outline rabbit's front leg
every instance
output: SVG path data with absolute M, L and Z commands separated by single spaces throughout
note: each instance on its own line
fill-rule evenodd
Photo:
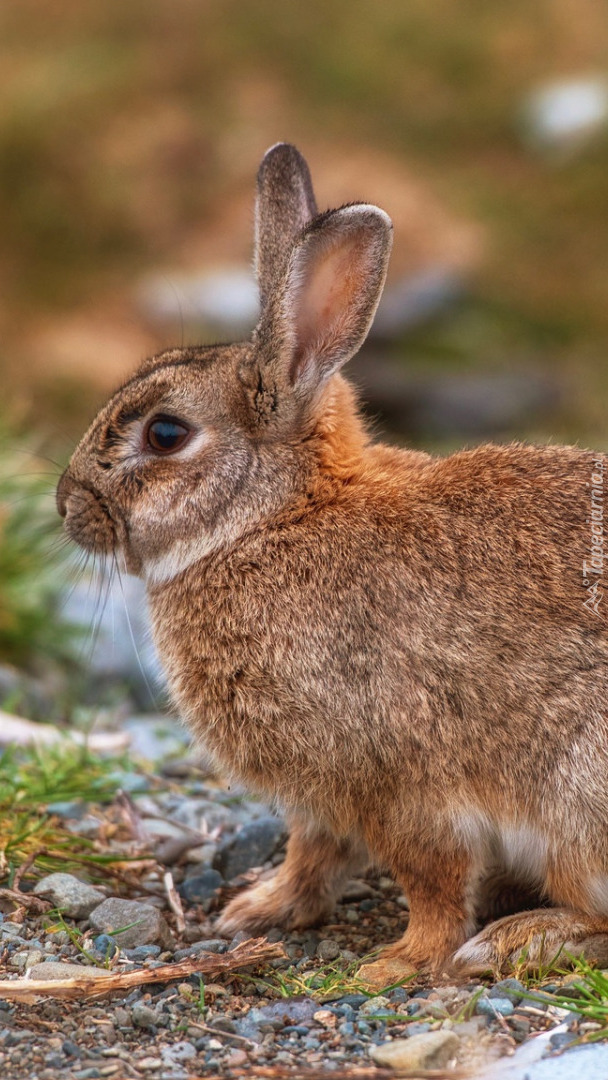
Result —
M 482 869 L 471 856 L 460 849 L 453 850 L 447 842 L 442 850 L 434 846 L 432 852 L 419 848 L 416 852 L 410 840 L 401 851 L 386 852 L 387 861 L 408 899 L 410 913 L 407 929 L 402 938 L 382 950 L 378 959 L 361 967 L 359 973 L 362 980 L 373 988 L 385 987 L 419 973 L 438 975 L 447 965 L 454 952 L 468 939 L 475 929 L 474 902 Z
M 293 825 L 288 842 L 286 858 L 273 878 L 245 891 L 228 904 L 217 924 L 218 931 L 225 936 L 230 936 L 240 930 L 258 932 L 277 926 L 288 928 L 301 928 L 317 923 L 330 914 L 350 874 L 368 860 L 365 850 L 359 843 L 348 838 L 336 838 L 324 829 L 309 822 L 296 821 Z

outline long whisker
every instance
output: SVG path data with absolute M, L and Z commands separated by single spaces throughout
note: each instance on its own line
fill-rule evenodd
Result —
M 158 700 L 151 686 L 142 663 L 138 647 L 134 635 L 125 594 L 122 576 L 115 553 L 113 559 L 116 570 L 116 574 L 123 600 L 127 624 L 131 641 L 135 652 L 139 669 L 148 694 L 152 705 L 156 709 L 158 709 Z

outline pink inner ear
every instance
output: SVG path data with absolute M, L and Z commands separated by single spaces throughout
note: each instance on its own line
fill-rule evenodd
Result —
M 341 342 L 345 343 L 354 329 L 360 314 L 361 290 L 366 293 L 369 255 L 362 236 L 355 235 L 335 243 L 326 250 L 316 253 L 304 270 L 296 299 L 295 326 L 296 347 L 292 369 L 292 377 L 309 357 L 332 355 Z

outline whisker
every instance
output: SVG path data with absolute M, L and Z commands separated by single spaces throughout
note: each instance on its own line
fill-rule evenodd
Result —
M 121 571 L 114 553 L 113 557 L 117 578 L 123 600 L 127 624 L 131 641 L 134 649 L 139 669 L 145 686 L 151 702 L 154 708 L 158 709 L 158 702 L 155 694 L 151 686 L 142 663 L 139 651 L 133 631 L 126 598 Z

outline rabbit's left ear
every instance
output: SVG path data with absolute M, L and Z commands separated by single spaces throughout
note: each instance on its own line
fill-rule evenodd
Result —
M 296 237 L 317 213 L 316 204 L 309 170 L 305 159 L 292 144 L 278 143 L 267 151 L 258 170 L 255 221 L 255 263 L 262 311 L 267 307 L 284 275 L 288 260 Z
M 373 205 L 355 204 L 318 216 L 303 232 L 293 248 L 283 283 L 262 318 L 257 334 L 263 365 L 283 387 L 293 387 L 297 395 L 312 391 L 354 355 L 367 335 L 383 289 L 392 241 L 392 224 L 387 214 Z

